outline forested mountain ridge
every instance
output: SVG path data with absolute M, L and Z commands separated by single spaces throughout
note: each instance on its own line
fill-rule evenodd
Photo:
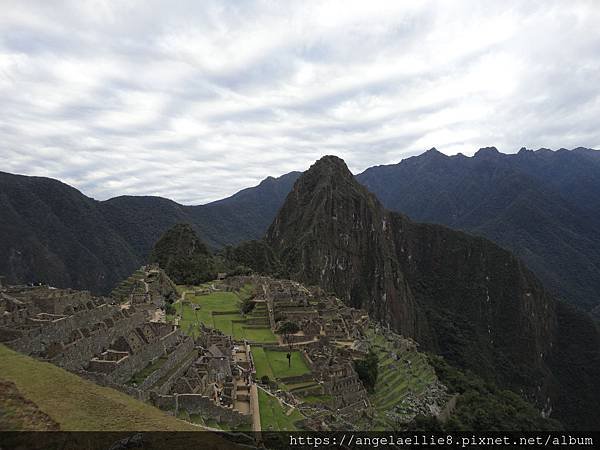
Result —
M 97 201 L 84 195 L 76 189 L 56 180 L 40 177 L 31 177 L 0 172 L 0 273 L 11 283 L 45 282 L 58 287 L 86 289 L 105 294 L 147 260 L 154 245 L 168 229 L 179 223 L 188 223 L 209 246 L 218 248 L 245 240 L 259 238 L 263 235 L 298 175 L 291 173 L 278 178 L 269 177 L 255 187 L 246 189 L 226 199 L 200 206 L 185 206 L 161 197 L 135 196 L 123 196 L 104 201 Z
M 421 155 L 406 159 L 397 164 L 373 167 L 356 176 L 358 180 L 377 196 L 386 208 L 406 214 L 414 220 L 441 224 L 487 237 L 522 258 L 552 292 L 569 302 L 590 311 L 600 303 L 600 184 L 600 152 L 581 148 L 570 151 L 562 149 L 555 152 L 544 149 L 534 151 L 523 149 L 517 154 L 503 154 L 491 147 L 480 149 L 472 158 L 461 155 L 447 156 L 433 149 Z

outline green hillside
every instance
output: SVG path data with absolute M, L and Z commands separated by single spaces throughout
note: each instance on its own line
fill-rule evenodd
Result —
M 34 403 L 39 409 L 57 423 L 62 431 L 141 431 L 145 430 L 188 431 L 200 430 L 198 428 L 176 419 L 151 406 L 110 388 L 102 387 L 51 364 L 38 361 L 15 352 L 0 344 L 0 381 L 13 382 L 22 396 Z

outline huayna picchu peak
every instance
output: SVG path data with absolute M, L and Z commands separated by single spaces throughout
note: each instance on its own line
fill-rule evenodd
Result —
M 564 376 L 565 365 L 556 356 L 577 337 L 560 325 L 563 309 L 519 259 L 490 241 L 437 225 L 415 223 L 403 215 L 387 211 L 374 196 L 356 181 L 341 159 L 329 156 L 321 159 L 299 178 L 267 233 L 266 240 L 280 258 L 287 276 L 334 292 L 352 306 L 366 310 L 373 317 L 403 334 L 416 339 L 423 347 L 442 355 L 453 363 L 522 393 L 547 414 L 552 411 L 565 422 L 598 426 L 597 418 L 586 413 L 593 407 L 588 398 L 566 399 L 558 394 L 563 386 L 574 381 Z M 571 356 L 589 367 L 590 372 L 600 376 L 597 329 L 587 325 L 592 337 L 588 347 Z M 598 392 L 588 376 L 579 379 L 591 391 Z M 586 323 L 591 321 L 582 315 L 580 320 Z

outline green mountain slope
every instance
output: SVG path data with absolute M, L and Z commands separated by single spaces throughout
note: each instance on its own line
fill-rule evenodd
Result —
M 216 278 L 216 268 L 212 254 L 208 248 L 198 237 L 191 225 L 187 224 L 177 224 L 164 233 L 155 245 L 149 258 L 150 262 L 158 264 L 176 284 L 194 285 L 202 283 Z
M 71 287 L 106 294 L 118 283 L 146 261 L 154 245 L 164 232 L 178 223 L 189 223 L 197 234 L 211 247 L 216 248 L 262 237 L 298 175 L 293 172 L 276 179 L 269 177 L 256 187 L 246 189 L 227 199 L 201 206 L 184 206 L 160 197 L 136 197 L 126 196 L 100 202 L 85 196 L 74 188 L 52 179 L 14 175 L 0 172 L 0 273 L 11 283 L 45 282 L 58 287 Z

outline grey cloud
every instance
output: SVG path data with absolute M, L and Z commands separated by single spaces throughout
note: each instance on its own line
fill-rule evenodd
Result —
M 600 8 L 596 2 L 453 2 L 452 6 L 435 1 L 410 5 L 404 2 L 345 2 L 298 3 L 241 1 L 96 3 L 83 1 L 61 2 L 10 2 L 0 20 L 0 170 L 59 178 L 99 200 L 119 195 L 161 195 L 189 205 L 225 197 L 266 177 L 307 168 L 317 157 L 334 152 L 343 157 L 354 172 L 376 164 L 393 163 L 433 146 L 444 152 L 471 154 L 480 147 L 493 144 L 503 151 L 516 151 L 521 147 L 600 147 L 600 102 L 596 80 L 600 78 L 600 31 L 596 31 Z

